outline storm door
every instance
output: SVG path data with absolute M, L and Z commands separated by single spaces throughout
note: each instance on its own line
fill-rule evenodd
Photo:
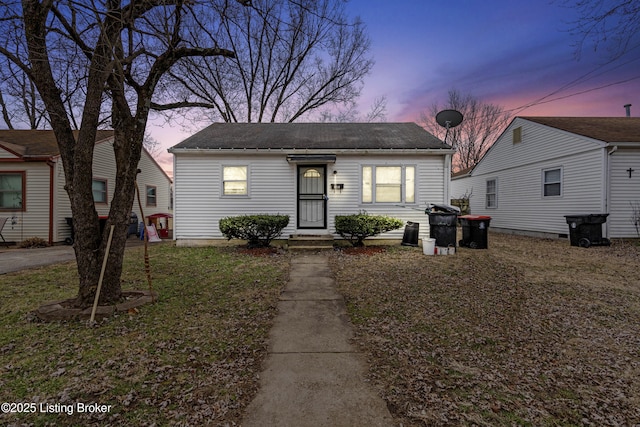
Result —
M 327 229 L 326 216 L 326 165 L 306 165 L 304 166 L 298 165 L 298 188 L 297 192 L 298 206 L 298 228 L 319 229 Z

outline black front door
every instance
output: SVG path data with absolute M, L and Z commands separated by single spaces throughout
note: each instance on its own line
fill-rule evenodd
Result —
M 326 165 L 312 165 L 302 166 L 298 165 L 298 188 L 297 192 L 298 218 L 298 228 L 319 229 L 327 229 L 326 214 Z

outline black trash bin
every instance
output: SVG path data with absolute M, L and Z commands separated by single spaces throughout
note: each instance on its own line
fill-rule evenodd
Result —
M 129 225 L 127 235 L 128 238 L 131 235 L 138 235 L 138 217 L 136 213 L 131 211 Z
M 594 246 L 606 246 L 610 245 L 610 240 L 602 237 L 602 224 L 604 224 L 609 214 L 590 214 L 586 215 L 565 215 L 566 221 L 569 226 L 570 236 L 570 242 L 571 246 L 587 247 Z
M 457 219 L 459 212 L 459 208 L 448 205 L 434 205 L 436 204 L 430 206 L 427 210 L 429 217 L 429 237 L 435 239 L 435 245 L 439 247 L 456 247 Z
M 429 214 L 430 238 L 435 238 L 435 245 L 439 247 L 456 247 L 457 221 L 457 213 L 435 212 L 431 212 Z
M 408 221 L 404 231 L 402 242 L 401 244 L 405 246 L 412 246 L 416 247 L 420 245 L 418 245 L 419 223 L 415 223 L 410 221 Z
M 462 240 L 458 241 L 461 247 L 467 247 L 473 249 L 488 249 L 488 229 L 490 224 L 491 216 L 471 215 L 459 216 L 459 220 L 462 227 Z

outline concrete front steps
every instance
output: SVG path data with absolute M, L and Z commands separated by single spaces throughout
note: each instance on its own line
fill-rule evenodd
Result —
M 333 235 L 329 234 L 291 234 L 288 240 L 288 246 L 290 250 L 310 250 L 329 249 L 333 249 L 334 239 Z

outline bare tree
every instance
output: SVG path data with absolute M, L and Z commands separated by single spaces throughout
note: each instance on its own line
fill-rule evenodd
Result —
M 386 121 L 387 98 L 383 96 L 375 99 L 367 112 L 363 117 L 358 110 L 355 101 L 348 102 L 345 108 L 338 108 L 334 110 L 327 109 L 321 110 L 315 121 L 324 122 L 337 122 L 341 123 L 352 122 L 361 122 L 365 123 L 380 122 Z
M 233 51 L 222 48 L 214 42 L 204 46 L 194 35 L 202 33 L 200 17 L 216 18 L 211 4 L 184 0 L 146 0 L 127 2 L 112 0 L 85 2 L 72 2 L 65 0 L 2 1 L 4 14 L 0 24 L 4 37 L 0 43 L 0 53 L 17 66 L 35 85 L 47 111 L 51 127 L 56 136 L 64 168 L 67 192 L 70 199 L 76 240 L 74 246 L 79 278 L 78 306 L 87 306 L 92 303 L 106 250 L 108 231 L 112 224 L 115 229 L 104 276 L 100 303 L 113 303 L 121 298 L 120 278 L 129 217 L 135 193 L 134 186 L 153 94 L 159 83 L 172 67 L 187 57 L 234 57 Z M 115 189 L 105 230 L 101 233 L 91 187 L 93 154 L 97 131 L 105 108 L 109 108 L 114 130 L 114 153 L 116 161 L 116 176 Z M 61 83 L 69 73 L 75 78 L 82 98 L 78 138 L 73 135 L 73 116 L 68 110 L 66 87 Z M 236 0 L 244 4 L 247 0 Z
M 455 172 L 475 166 L 487 150 L 506 127 L 510 119 L 510 115 L 497 105 L 482 102 L 471 94 L 464 94 L 452 88 L 448 94 L 448 101 L 442 105 L 435 103 L 426 111 L 420 114 L 420 121 L 426 129 L 439 138 L 444 140 L 447 130 L 439 125 L 435 119 L 437 112 L 446 109 L 452 109 L 460 111 L 464 118 L 460 126 L 450 129 L 446 142 L 456 148 L 456 153 L 453 157 L 452 167 Z
M 212 39 L 230 47 L 237 55 L 231 59 L 194 57 L 172 70 L 168 88 L 173 95 L 178 84 L 183 101 L 175 103 L 155 104 L 154 108 L 159 109 L 194 106 L 207 109 L 206 120 L 221 120 L 227 122 L 292 122 L 324 107 L 331 108 L 349 103 L 359 96 L 364 76 L 369 73 L 374 61 L 368 56 L 370 41 L 361 22 L 357 20 L 350 22 L 346 18 L 343 0 L 253 0 L 253 10 L 234 3 L 221 2 L 218 9 L 210 12 L 226 16 L 220 26 L 200 35 L 200 43 L 210 43 Z M 201 20 L 208 20 L 209 16 L 202 16 Z
M 640 3 L 636 0 L 563 0 L 563 4 L 576 10 L 578 14 L 578 19 L 571 23 L 570 31 L 576 38 L 576 54 L 579 58 L 587 43 L 597 50 L 605 45 L 612 60 L 618 58 L 639 45 L 633 43 L 639 42 L 640 26 Z

